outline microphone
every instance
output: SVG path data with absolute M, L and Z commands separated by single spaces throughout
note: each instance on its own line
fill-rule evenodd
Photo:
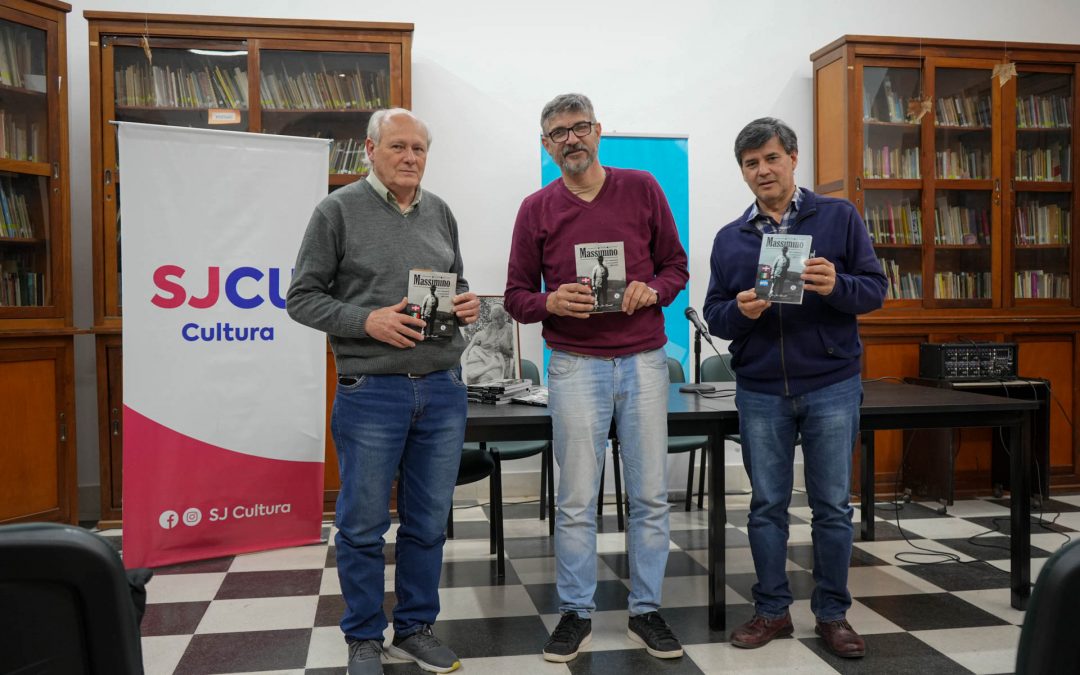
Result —
M 684 312 L 685 317 L 692 323 L 695 328 L 711 346 L 713 343 L 707 328 L 701 320 L 694 308 L 688 306 Z

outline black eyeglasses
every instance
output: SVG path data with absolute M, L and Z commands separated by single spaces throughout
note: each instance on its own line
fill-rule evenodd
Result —
M 589 135 L 592 131 L 594 122 L 587 121 L 583 121 L 574 124 L 570 127 L 561 127 L 550 130 L 546 135 L 552 142 L 561 143 L 567 140 L 571 130 L 577 138 L 583 138 Z

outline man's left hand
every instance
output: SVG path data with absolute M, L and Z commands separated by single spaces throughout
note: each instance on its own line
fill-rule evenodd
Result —
M 822 257 L 817 257 L 806 260 L 801 277 L 806 283 L 804 288 L 824 296 L 830 295 L 835 286 L 836 274 L 834 264 Z
M 644 283 L 640 281 L 632 281 L 627 287 L 625 291 L 621 307 L 624 312 L 631 316 L 638 309 L 656 304 L 658 300 L 657 294 Z
M 475 293 L 471 292 L 456 295 L 452 298 L 453 308 L 453 312 L 460 322 L 467 325 L 475 322 L 479 318 L 480 310 L 480 302 Z

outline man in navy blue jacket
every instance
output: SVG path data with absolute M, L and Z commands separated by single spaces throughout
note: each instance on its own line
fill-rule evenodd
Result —
M 735 154 L 744 178 L 757 199 L 748 210 L 716 234 L 711 257 L 711 277 L 703 311 L 711 334 L 730 340 L 744 464 L 753 486 L 748 531 L 757 577 L 753 590 L 755 617 L 732 632 L 731 644 L 752 649 L 794 632 L 788 608 L 793 600 L 785 571 L 795 438 L 801 432 L 806 490 L 812 512 L 815 587 L 810 604 L 817 620 L 816 630 L 832 653 L 849 659 L 865 655 L 865 643 L 845 619 L 852 601 L 846 585 L 853 538 L 852 511 L 849 501 L 852 452 L 859 424 L 861 352 L 856 316 L 880 308 L 888 285 L 862 220 L 852 203 L 797 188 L 793 179 L 799 153 L 795 133 L 779 119 L 761 118 L 744 127 L 735 141 Z M 806 285 L 802 303 L 780 305 L 757 297 L 754 289 L 756 266 L 764 233 L 811 235 L 816 256 L 808 259 L 801 277 Z

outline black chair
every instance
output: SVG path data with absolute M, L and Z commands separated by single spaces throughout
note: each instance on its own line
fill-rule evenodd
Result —
M 1065 673 L 1080 673 L 1080 642 L 1077 638 L 1077 626 L 1080 621 L 1080 609 L 1076 600 L 1080 597 L 1080 540 L 1074 540 L 1058 550 L 1045 562 L 1029 599 L 1019 641 L 1015 671 L 1017 675 L 1055 675 Z
M 124 567 L 117 552 L 103 539 L 79 527 L 46 523 L 0 526 L 0 632 L 4 646 L 0 651 L 0 673 L 63 673 L 67 675 L 141 675 L 143 671 L 136 612 Z
M 695 461 L 697 450 L 702 449 L 698 505 L 699 509 L 703 507 L 704 483 L 706 473 L 708 440 L 708 436 L 668 436 L 668 454 L 674 454 L 689 452 L 687 483 L 685 499 L 685 510 L 690 512 L 692 503 L 695 467 Z M 681 364 L 676 360 L 669 357 L 667 361 L 670 382 L 675 383 L 685 383 L 685 377 Z
M 463 449 L 456 485 L 465 485 L 489 478 L 489 496 L 491 515 L 489 524 L 490 552 L 497 555 L 496 569 L 498 579 L 505 578 L 505 559 L 502 526 L 502 504 L 500 467 L 483 443 L 466 445 L 479 445 L 479 447 L 467 447 Z M 454 513 L 451 507 L 447 524 L 447 538 L 454 539 Z

